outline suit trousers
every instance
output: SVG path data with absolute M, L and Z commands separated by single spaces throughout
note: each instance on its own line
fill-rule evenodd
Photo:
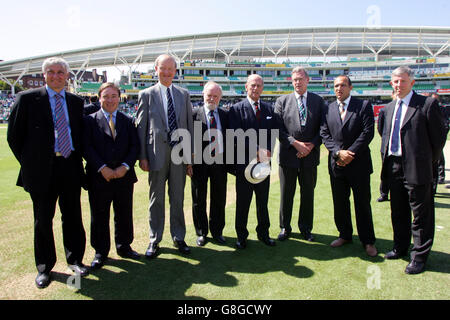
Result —
M 53 231 L 53 219 L 55 214 L 56 204 L 58 200 L 61 215 L 63 242 L 67 264 L 73 264 L 82 263 L 85 250 L 86 236 L 82 221 L 81 206 L 80 202 L 81 188 L 79 185 L 67 178 L 67 171 L 72 169 L 71 162 L 75 160 L 70 156 L 67 160 L 62 157 L 55 157 L 53 165 L 49 190 L 45 190 L 30 193 L 33 204 L 34 220 L 34 241 L 35 261 L 38 272 L 50 273 L 56 262 L 56 252 Z
M 246 240 L 249 234 L 247 227 L 248 218 L 250 206 L 252 200 L 253 192 L 255 192 L 256 202 L 257 225 L 256 229 L 258 237 L 265 238 L 269 236 L 269 232 L 270 222 L 268 210 L 268 200 L 270 184 L 270 177 L 268 177 L 263 181 L 257 184 L 252 184 L 246 180 L 243 170 L 238 170 L 236 174 L 236 214 L 235 227 L 238 239 L 241 240 Z
M 191 181 L 191 189 L 193 202 L 192 206 L 193 220 L 197 236 L 206 236 L 210 228 L 213 237 L 221 236 L 225 223 L 225 211 L 227 187 L 227 172 L 225 164 L 214 164 L 210 165 L 202 164 L 193 166 L 193 175 Z M 210 183 L 210 198 L 209 221 L 209 229 L 208 230 L 207 203 L 207 198 L 208 178 Z
M 149 213 L 150 237 L 150 244 L 158 244 L 162 239 L 165 222 L 165 207 L 166 181 L 168 185 L 168 191 L 170 210 L 169 209 L 170 219 L 170 230 L 173 241 L 183 241 L 185 237 L 186 231 L 185 221 L 183 208 L 184 200 L 184 192 L 186 177 L 186 165 L 182 163 L 180 164 L 174 164 L 171 160 L 171 154 L 172 148 L 167 144 L 165 150 L 165 159 L 168 159 L 160 170 L 154 170 L 149 172 L 149 196 L 150 200 Z
M 351 218 L 350 193 L 353 193 L 357 231 L 360 240 L 363 245 L 371 244 L 375 244 L 375 236 L 372 217 L 371 204 L 370 174 L 362 174 L 350 176 L 344 174 L 338 176 L 330 175 L 334 209 L 334 218 L 336 226 L 339 232 L 339 237 L 346 240 L 352 240 L 352 235 L 353 231 Z
M 300 163 L 300 168 L 293 168 L 280 165 L 279 172 L 281 193 L 280 214 L 280 228 L 283 228 L 290 232 L 292 230 L 291 225 L 293 203 L 298 179 L 298 181 L 300 188 L 300 203 L 298 225 L 300 232 L 307 234 L 311 232 L 313 227 L 314 197 L 314 191 L 317 179 L 317 166 L 304 166 L 304 162 L 301 158 Z
M 103 182 L 99 185 L 90 188 L 88 193 L 91 211 L 91 245 L 95 250 L 96 256 L 107 257 L 110 250 L 111 243 L 110 236 L 110 208 L 112 202 L 114 213 L 114 220 L 115 240 L 116 250 L 128 251 L 133 240 L 133 220 L 132 216 L 133 206 L 133 191 L 134 187 L 133 183 L 124 183 L 120 180 L 112 180 L 108 183 Z
M 401 157 L 391 157 L 387 158 L 387 167 L 388 181 L 391 194 L 391 215 L 394 237 L 394 249 L 399 252 L 406 253 L 411 243 L 411 235 L 413 238 L 413 247 L 411 250 L 411 259 L 420 262 L 426 262 L 433 243 L 435 223 L 435 219 L 434 200 L 432 190 L 432 183 L 421 185 L 416 185 L 408 184 L 404 176 Z M 411 223 L 411 211 L 413 216 L 413 220 Z

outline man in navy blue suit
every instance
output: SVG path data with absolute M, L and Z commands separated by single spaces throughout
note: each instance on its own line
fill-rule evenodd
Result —
M 266 179 L 259 183 L 253 184 L 246 180 L 244 172 L 246 167 L 253 159 L 257 158 L 259 162 L 270 161 L 272 146 L 272 140 L 271 130 L 277 128 L 272 106 L 265 102 L 260 100 L 264 85 L 262 77 L 256 74 L 248 77 L 245 87 L 247 91 L 247 97 L 230 108 L 229 115 L 229 124 L 230 128 L 235 130 L 236 141 L 243 141 L 239 135 L 246 134 L 245 143 L 237 143 L 235 153 L 237 160 L 235 164 L 236 172 L 236 219 L 235 226 L 238 238 L 236 245 L 237 249 L 242 249 L 246 247 L 246 240 L 248 236 L 247 224 L 249 209 L 254 191 L 256 198 L 256 209 L 258 224 L 256 228 L 258 239 L 267 245 L 271 246 L 275 245 L 275 241 L 269 237 L 269 231 L 270 223 L 268 209 L 267 205 L 270 185 L 270 179 Z M 240 156 L 245 154 L 245 161 L 240 161 Z M 248 138 L 253 135 L 255 140 Z M 257 152 L 250 152 L 251 149 Z M 240 129 L 244 130 L 236 132 Z
M 337 77 L 334 81 L 334 88 L 337 100 L 329 105 L 321 130 L 321 134 L 324 144 L 329 151 L 329 170 L 331 186 L 333 197 L 335 223 L 339 233 L 339 238 L 330 243 L 332 247 L 339 247 L 352 241 L 352 227 L 350 205 L 350 191 L 353 192 L 356 222 L 359 238 L 368 255 L 373 257 L 377 255 L 377 250 L 374 245 L 375 238 L 370 201 L 371 201 L 370 176 L 373 170 L 369 145 L 374 136 L 374 116 L 372 106 L 369 101 L 356 99 L 350 95 L 352 88 L 351 79 L 347 76 L 343 75 Z
M 85 118 L 84 139 L 84 156 L 87 162 L 86 170 L 88 178 L 88 190 L 91 213 L 91 243 L 95 251 L 95 257 L 91 264 L 92 269 L 101 268 L 107 259 L 110 248 L 110 232 L 109 223 L 111 202 L 114 208 L 115 236 L 115 244 L 118 255 L 122 257 L 136 259 L 140 257 L 130 246 L 133 240 L 133 229 L 132 212 L 134 183 L 138 180 L 133 167 L 137 158 L 139 145 L 137 135 L 137 131 L 133 123 L 132 119 L 117 110 L 120 99 L 120 88 L 112 83 L 104 83 L 99 90 L 101 109 Z

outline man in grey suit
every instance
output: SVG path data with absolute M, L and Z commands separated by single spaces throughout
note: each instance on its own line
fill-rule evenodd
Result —
M 170 232 L 175 245 L 181 253 L 186 254 L 190 253 L 190 249 L 184 241 L 186 230 L 183 208 L 186 174 L 192 176 L 192 149 L 193 126 L 192 107 L 188 91 L 173 84 L 172 81 L 176 74 L 176 61 L 171 55 L 163 54 L 158 57 L 155 62 L 155 69 L 158 76 L 159 82 L 153 86 L 144 90 L 139 93 L 138 103 L 139 107 L 136 122 L 140 144 L 139 165 L 142 170 L 149 172 L 150 200 L 149 213 L 150 235 L 150 244 L 145 254 L 147 258 L 152 258 L 157 255 L 159 248 L 158 244 L 162 240 L 165 218 L 165 186 L 167 180 L 168 184 L 170 211 Z
M 301 234 L 306 241 L 315 241 L 311 233 L 313 225 L 314 193 L 317 177 L 317 167 L 319 163 L 321 138 L 320 133 L 320 127 L 325 107 L 325 101 L 319 96 L 306 90 L 310 78 L 304 68 L 297 67 L 292 70 L 292 84 L 295 91 L 291 94 L 279 97 L 275 104 L 275 113 L 279 115 L 280 122 L 280 148 L 279 159 L 280 163 L 279 170 L 281 194 L 280 201 L 280 225 L 281 231 L 277 239 L 282 241 L 288 238 L 291 232 L 291 223 L 293 200 L 295 194 L 297 179 L 300 186 L 301 196 L 298 223 Z

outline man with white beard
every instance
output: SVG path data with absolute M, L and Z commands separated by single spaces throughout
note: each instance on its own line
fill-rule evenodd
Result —
M 205 84 L 203 92 L 204 101 L 204 105 L 193 110 L 194 129 L 201 128 L 201 135 L 195 135 L 195 137 L 201 137 L 201 140 L 196 138 L 194 144 L 196 145 L 195 150 L 201 152 L 201 161 L 194 161 L 193 170 L 193 174 L 191 178 L 191 187 L 193 203 L 192 207 L 194 224 L 198 238 L 196 242 L 198 246 L 204 246 L 207 242 L 207 236 L 209 229 L 214 240 L 220 244 L 224 244 L 225 240 L 222 234 L 223 229 L 225 225 L 225 211 L 227 184 L 227 173 L 225 161 L 225 132 L 228 127 L 228 116 L 226 110 L 218 107 L 222 94 L 221 86 L 211 81 Z M 209 224 L 206 210 L 208 178 L 210 181 L 210 197 Z M 198 154 L 194 157 L 199 160 Z

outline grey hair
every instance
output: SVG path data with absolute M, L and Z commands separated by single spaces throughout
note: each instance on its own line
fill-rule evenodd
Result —
M 159 66 L 159 61 L 163 59 L 163 58 L 167 58 L 167 57 L 171 59 L 174 63 L 175 67 L 176 70 L 177 68 L 177 62 L 175 58 L 171 55 L 167 54 L 162 54 L 158 56 L 155 61 L 154 64 L 155 68 L 157 66 Z
M 414 72 L 410 67 L 406 66 L 399 66 L 392 72 L 392 76 L 398 76 L 402 74 L 407 74 L 410 79 L 413 80 L 414 80 Z
M 216 86 L 220 89 L 220 93 L 222 97 L 223 92 L 222 94 L 222 89 L 221 85 L 220 85 L 217 83 L 213 81 L 209 81 L 204 85 L 203 90 L 204 93 L 206 89 L 211 86 Z
M 308 78 L 309 78 L 308 72 L 303 67 L 299 66 L 295 67 L 292 71 L 291 74 L 298 73 L 303 73 L 303 75 Z
M 47 68 L 52 65 L 59 65 L 63 67 L 66 71 L 68 74 L 70 71 L 70 67 L 66 60 L 60 57 L 50 57 L 45 60 L 42 65 L 42 72 L 45 73 Z

